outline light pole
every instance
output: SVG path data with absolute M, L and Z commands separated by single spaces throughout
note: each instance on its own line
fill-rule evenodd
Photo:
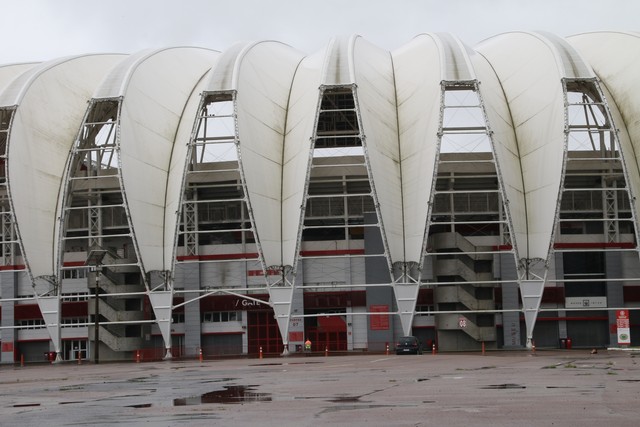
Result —
M 92 249 L 89 253 L 85 265 L 91 266 L 95 273 L 95 290 L 94 297 L 95 303 L 94 326 L 94 362 L 99 365 L 99 279 L 102 267 L 102 263 L 103 259 L 106 254 L 106 250 L 100 249 Z

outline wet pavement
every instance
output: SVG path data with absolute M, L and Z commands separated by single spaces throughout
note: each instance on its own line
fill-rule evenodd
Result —
M 162 426 L 211 426 L 215 425 L 304 426 L 331 425 L 364 426 L 598 426 L 609 424 L 622 427 L 640 425 L 640 352 L 602 350 L 593 355 L 587 350 L 505 352 L 408 355 L 367 354 L 363 355 L 303 357 L 135 363 L 29 365 L 22 367 L 0 365 L 0 426 L 80 426 L 93 425 Z

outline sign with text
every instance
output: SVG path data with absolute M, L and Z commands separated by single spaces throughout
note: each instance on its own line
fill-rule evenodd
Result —
M 389 305 L 370 305 L 370 313 L 385 313 L 383 314 L 370 314 L 370 330 L 389 330 L 389 314 L 387 314 L 389 311 Z
M 565 308 L 607 308 L 607 297 L 565 297 Z
M 630 334 L 629 310 L 617 310 L 616 315 L 617 337 L 619 345 L 628 345 L 631 343 Z

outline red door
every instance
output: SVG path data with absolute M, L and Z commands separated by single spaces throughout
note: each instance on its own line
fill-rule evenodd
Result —
M 276 321 L 274 317 L 274 312 L 271 310 L 267 311 L 247 311 L 248 321 L 248 354 L 259 354 L 260 348 L 262 348 L 263 354 L 279 354 L 283 352 L 283 344 Z
M 318 326 L 309 329 L 308 334 L 312 343 L 312 351 L 347 351 L 347 326 L 345 320 L 342 316 L 320 316 L 317 320 Z

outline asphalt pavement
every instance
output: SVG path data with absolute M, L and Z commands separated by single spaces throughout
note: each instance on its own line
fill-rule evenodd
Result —
M 258 359 L 180 360 L 142 363 L 71 363 L 0 366 L 0 426 L 86 426 L 90 425 L 163 426 L 313 426 L 324 425 L 347 426 L 615 426 L 640 426 L 640 352 L 603 350 L 591 355 L 589 350 L 522 351 L 408 355 L 381 354 L 329 355 L 320 354 L 307 357 L 281 357 Z

